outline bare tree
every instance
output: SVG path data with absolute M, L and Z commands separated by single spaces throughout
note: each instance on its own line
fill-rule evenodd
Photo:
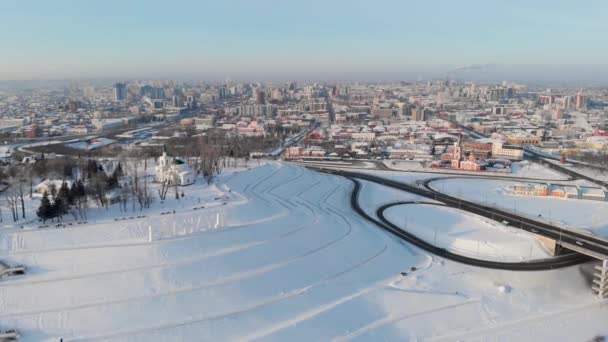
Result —
M 169 189 L 169 182 L 166 180 L 161 183 L 161 189 L 158 190 L 160 199 L 164 201 L 166 198 L 167 193 Z
M 87 219 L 88 200 L 86 188 L 85 190 L 82 181 L 79 181 L 77 185 L 78 187 L 77 195 L 75 198 L 75 209 L 80 219 L 85 220 Z
M 145 188 L 144 187 L 143 196 L 144 208 L 150 208 L 150 207 L 154 200 L 153 193 Z
M 121 212 L 122 211 L 127 212 L 127 205 L 129 197 L 130 196 L 132 192 L 129 185 L 127 184 L 123 184 L 119 191 L 120 191 L 120 200 L 119 204 Z
M 90 194 L 95 198 L 99 206 L 108 208 L 108 203 L 107 196 L 108 186 L 106 178 L 104 173 L 100 171 L 100 173 L 93 176 L 90 180 L 88 189 Z
M 146 173 L 147 175 L 147 159 L 144 159 L 144 178 L 143 176 L 144 187 L 143 191 L 144 195 L 144 206 L 145 208 L 149 208 L 152 200 L 152 196 L 151 195 L 148 191 Z
M 143 191 L 144 190 L 140 188 L 137 192 L 136 195 L 139 206 L 139 210 L 141 211 L 149 205 L 149 203 L 148 194 Z
M 19 217 L 18 202 L 19 204 L 19 196 L 17 192 L 14 188 L 11 187 L 11 188 L 6 191 L 5 198 L 5 204 L 6 206 L 10 211 L 12 215 L 13 219 L 14 222 L 18 221 Z
M 25 219 L 26 217 L 24 201 L 24 183 L 27 181 L 24 179 L 19 179 L 16 191 L 20 201 L 22 214 L 22 218 Z

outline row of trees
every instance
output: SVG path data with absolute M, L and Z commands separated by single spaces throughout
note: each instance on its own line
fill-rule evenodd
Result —
M 70 162 L 66 160 L 64 167 L 64 180 L 58 190 L 54 183 L 49 186 L 50 195 L 47 191 L 44 192 L 36 215 L 44 221 L 57 218 L 61 220 L 67 213 L 71 212 L 75 219 L 86 219 L 86 213 L 89 198 L 95 199 L 99 206 L 109 207 L 107 192 L 119 187 L 119 180 L 124 173 L 120 162 L 109 177 L 101 166 L 93 159 L 87 161 L 83 167 L 76 167 Z M 70 187 L 65 179 L 74 177 L 78 175 L 78 180 Z
M 4 193 L 4 205 L 10 209 L 14 221 L 26 216 L 24 197 L 28 189 L 31 197 L 35 179 L 58 178 L 67 181 L 57 189 L 50 188 L 49 193 L 43 194 L 37 214 L 42 220 L 60 219 L 68 213 L 72 213 L 74 217 L 86 219 L 87 202 L 94 200 L 98 207 L 108 208 L 113 203 L 119 203 L 120 211 L 126 211 L 130 201 L 133 211 L 149 208 L 155 197 L 148 187 L 148 158 L 129 158 L 123 155 L 112 173 L 108 174 L 95 159 L 75 158 L 64 158 L 46 159 L 42 154 L 34 164 L 14 164 L 0 170 L 0 178 L 8 181 L 11 185 Z M 237 161 L 245 161 L 245 167 L 251 150 L 262 150 L 266 146 L 276 146 L 276 137 L 272 138 L 258 137 L 246 138 L 228 135 L 219 131 L 195 138 L 172 138 L 167 145 L 170 154 L 183 156 L 186 161 L 198 174 L 202 174 L 209 183 L 226 167 L 236 167 Z M 164 200 L 170 188 L 170 184 L 163 184 L 158 192 L 159 197 Z M 179 188 L 175 186 L 175 197 L 179 199 Z M 77 179 L 70 188 L 67 180 Z M 0 208 L 0 221 L 2 216 Z
M 86 188 L 83 182 L 79 180 L 70 187 L 66 181 L 63 181 L 58 191 L 54 183 L 50 186 L 51 198 L 49 198 L 48 192 L 44 190 L 40 205 L 37 211 L 37 216 L 46 222 L 46 220 L 56 218 L 61 219 L 69 212 L 72 207 L 76 210 L 73 213 L 76 219 L 81 218 L 86 220 L 86 210 L 88 201 Z
M 130 199 L 132 203 L 132 210 L 149 208 L 153 200 L 152 194 L 148 189 L 146 178 L 139 175 L 139 163 L 135 162 L 132 166 L 133 177 L 128 181 L 124 181 L 125 172 L 120 162 L 109 176 L 95 160 L 90 160 L 81 168 L 75 170 L 80 176 L 79 180 L 70 187 L 67 181 L 63 181 L 58 191 L 54 185 L 50 185 L 50 194 L 45 192 L 42 197 L 37 213 L 38 217 L 45 221 L 49 219 L 62 219 L 67 213 L 71 213 L 75 219 L 85 219 L 89 200 L 95 201 L 98 207 L 105 207 L 107 210 L 112 203 L 118 203 L 120 210 L 126 212 Z
M 170 140 L 166 146 L 170 154 L 183 156 L 191 167 L 198 173 L 203 175 L 208 183 L 211 183 L 216 175 L 221 174 L 222 170 L 227 167 L 236 167 L 237 161 L 245 161 L 245 166 L 249 159 L 249 156 L 252 151 L 262 151 L 271 149 L 279 144 L 281 140 L 275 136 L 273 137 L 245 137 L 230 135 L 225 132 L 221 131 L 210 130 L 206 135 L 202 135 L 195 138 L 175 138 Z

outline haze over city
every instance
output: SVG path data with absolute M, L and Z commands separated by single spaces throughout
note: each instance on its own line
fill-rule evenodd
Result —
M 25 79 L 160 78 L 166 77 L 220 79 L 255 79 L 392 80 L 450 76 L 489 81 L 507 78 L 524 82 L 555 81 L 601 84 L 608 74 L 606 59 L 608 48 L 603 42 L 608 28 L 605 18 L 608 8 L 606 1 L 439 1 L 403 1 L 389 0 L 373 1 L 205 1 L 80 1 L 10 1 L 0 3 L 0 36 L 2 40 L 2 58 L 0 62 L 0 80 Z

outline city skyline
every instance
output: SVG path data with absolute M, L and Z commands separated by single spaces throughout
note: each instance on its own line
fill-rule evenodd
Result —
M 490 3 L 474 0 L 456 3 L 449 1 L 416 2 L 391 0 L 372 2 L 337 1 L 326 3 L 317 0 L 304 2 L 249 1 L 182 1 L 175 3 L 156 1 L 122 3 L 114 0 L 94 3 L 64 0 L 56 2 L 33 1 L 26 3 L 11 1 L 0 4 L 0 29 L 3 34 L 3 57 L 0 63 L 0 80 L 116 78 L 197 78 L 221 79 L 228 77 L 247 79 L 409 79 L 452 76 L 473 79 L 490 80 L 507 78 L 520 81 L 541 81 L 602 82 L 608 74 L 607 49 L 600 43 L 608 25 L 602 17 L 608 8 L 608 4 L 598 1 L 571 2 L 559 1 L 498 1 Z

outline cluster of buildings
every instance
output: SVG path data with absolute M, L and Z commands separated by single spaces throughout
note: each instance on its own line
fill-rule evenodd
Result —
M 522 160 L 525 147 L 530 146 L 558 154 L 573 154 L 579 151 L 608 151 L 608 92 L 601 89 L 544 89 L 506 82 L 499 84 L 479 84 L 446 80 L 382 83 L 356 83 L 240 82 L 229 80 L 213 83 L 198 82 L 184 83 L 169 81 L 133 81 L 108 84 L 92 83 L 42 87 L 27 93 L 17 91 L 0 94 L 0 134 L 26 138 L 73 134 L 105 133 L 121 129 L 135 131 L 150 122 L 163 122 L 190 135 L 220 132 L 233 136 L 282 138 L 316 126 L 315 131 L 305 137 L 298 148 L 284 153 L 287 158 L 320 157 L 411 159 L 435 162 L 441 167 L 471 170 L 482 170 L 491 166 L 495 159 Z
M 463 130 L 455 124 L 442 119 L 435 118 L 424 121 L 416 121 L 406 120 L 384 124 L 380 121 L 370 121 L 363 125 L 347 124 L 333 124 L 325 128 L 320 128 L 309 134 L 303 141 L 301 146 L 290 149 L 285 152 L 284 157 L 289 159 L 298 158 L 361 158 L 402 159 L 434 162 L 435 167 L 451 168 L 472 171 L 492 170 L 509 171 L 510 160 L 522 160 L 524 152 L 522 146 L 516 146 L 498 141 L 463 141 Z
M 555 197 L 565 199 L 581 199 L 603 201 L 607 201 L 607 193 L 604 189 L 600 188 L 580 186 L 569 186 L 546 183 L 529 183 L 523 184 L 517 184 L 509 189 L 514 195 L 521 196 Z
M 458 170 L 473 171 L 478 171 L 485 170 L 485 163 L 476 159 L 474 151 L 470 153 L 468 158 L 464 159 L 462 148 L 462 136 L 460 136 L 458 141 L 454 145 L 454 151 L 451 155 L 450 165 L 452 169 Z
M 285 158 L 310 158 L 331 157 L 404 159 L 430 161 L 437 167 L 474 171 L 491 170 L 509 171 L 509 161 L 523 160 L 525 148 L 529 146 L 559 155 L 570 154 L 588 150 L 602 151 L 608 148 L 608 91 L 597 89 L 539 89 L 507 82 L 497 85 L 479 85 L 446 80 L 424 82 L 403 82 L 387 84 L 347 84 L 328 86 L 326 97 L 333 121 L 329 122 L 321 121 L 322 125 L 304 140 L 301 147 L 285 153 Z M 458 142 L 458 136 L 464 137 Z
M 196 106 L 173 106 L 170 98 L 154 99 L 163 103 L 162 105 L 151 103 L 147 95 L 158 97 L 164 94 L 164 88 L 154 88 L 150 91 L 148 86 L 137 84 L 118 83 L 108 86 L 100 87 L 88 86 L 80 87 L 76 82 L 69 87 L 57 85 L 38 88 L 26 91 L 15 90 L 0 97 L 0 134 L 10 138 L 34 138 L 70 135 L 84 135 L 120 129 L 129 129 L 139 124 L 154 121 L 175 121 L 186 113 L 195 110 Z
M 453 152 L 442 154 L 440 160 L 431 165 L 436 168 L 449 168 L 453 170 L 474 171 L 489 171 L 510 172 L 511 160 L 520 160 L 523 156 L 523 151 L 516 148 L 505 147 L 500 143 L 495 143 L 491 144 L 475 142 L 463 143 L 462 138 L 460 134 L 458 141 L 454 143 Z M 517 153 L 513 153 L 509 156 L 505 156 L 504 150 L 513 151 L 522 151 L 521 156 Z M 466 148 L 468 151 L 468 158 L 464 153 Z

